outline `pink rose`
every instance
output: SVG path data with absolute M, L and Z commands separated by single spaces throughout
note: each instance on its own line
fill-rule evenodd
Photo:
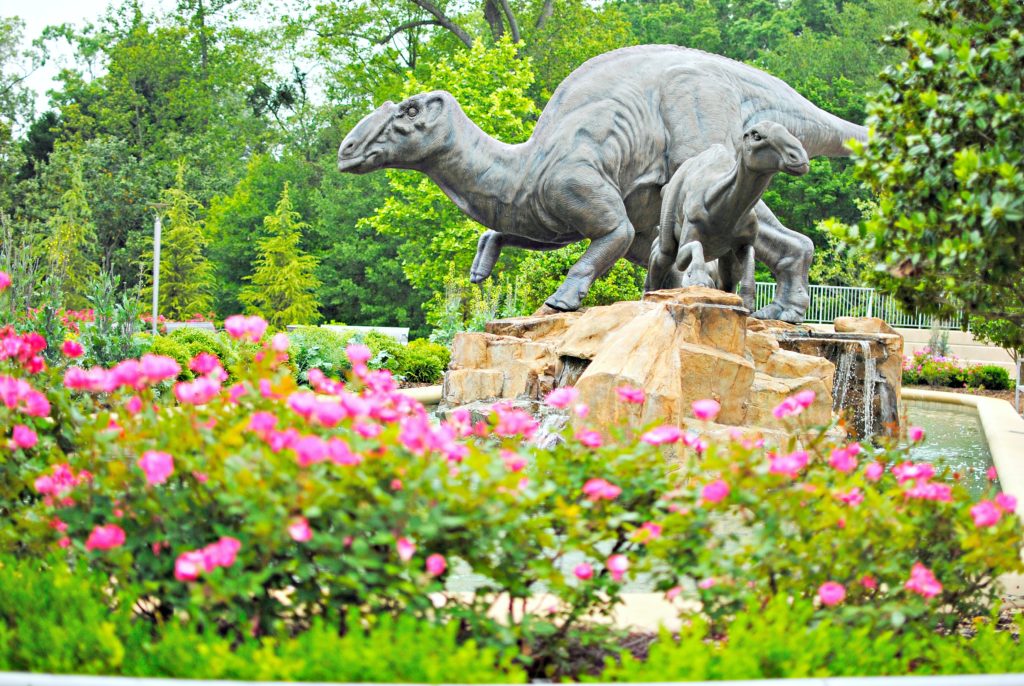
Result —
M 591 501 L 596 502 L 603 499 L 608 500 L 613 500 L 621 494 L 621 488 L 603 479 L 597 478 L 591 478 L 582 486 L 582 492 Z
M 206 546 L 199 552 L 202 558 L 204 565 L 206 571 L 211 571 L 215 568 L 220 567 L 226 568 L 231 566 L 235 563 L 237 554 L 241 547 L 241 541 L 232 537 L 223 537 L 217 541 Z
M 579 579 L 585 581 L 591 579 L 594 573 L 593 567 L 588 563 L 584 562 L 575 566 L 573 570 L 574 575 Z
M 833 581 L 829 581 L 822 584 L 818 590 L 818 596 L 823 605 L 828 606 L 833 606 L 839 604 L 845 599 L 846 593 L 844 586 L 841 584 Z
M 1002 514 L 1001 509 L 994 503 L 990 501 L 981 501 L 970 508 L 970 513 L 974 521 L 974 525 L 978 528 L 985 528 L 997 524 Z
M 624 402 L 634 404 L 643 404 L 645 397 L 644 390 L 627 386 L 615 388 L 618 398 Z
M 839 492 L 835 493 L 836 499 L 851 507 L 855 507 L 865 500 L 863 494 L 859 487 L 855 487 L 846 492 Z
M 592 430 L 581 430 L 576 432 L 575 437 L 581 444 L 589 448 L 595 449 L 599 448 L 603 444 L 603 440 L 599 432 Z
M 13 428 L 12 435 L 12 440 L 13 446 L 17 449 L 28 449 L 34 447 L 38 441 L 38 436 L 34 430 L 25 425 L 19 424 Z
M 290 341 L 286 333 L 280 332 L 274 335 L 271 340 L 271 347 L 275 352 L 286 353 L 290 345 Z
M 987 469 L 986 473 L 987 477 L 990 481 L 995 481 L 998 477 L 997 472 L 994 466 Z
M 648 431 L 642 435 L 640 441 L 656 446 L 678 442 L 682 437 L 682 432 L 678 427 L 670 425 L 663 425 Z
M 716 401 L 712 399 L 702 399 L 693 402 L 691 406 L 695 418 L 702 421 L 710 421 L 715 419 L 718 415 L 721 409 L 721 405 Z
M 920 442 L 924 439 L 924 431 L 922 427 L 916 426 L 912 426 L 908 428 L 907 434 L 910 441 L 915 443 Z
M 701 491 L 701 500 L 706 503 L 717 503 L 725 499 L 730 494 L 730 487 L 728 483 L 723 480 L 719 479 L 704 485 Z
M 346 349 L 346 354 L 352 365 L 364 365 L 372 358 L 372 352 L 368 346 L 360 344 L 349 344 Z
M 831 451 L 829 463 L 833 468 L 842 473 L 848 473 L 856 469 L 857 465 L 856 453 L 851 454 L 848 448 L 838 448 Z
M 780 474 L 794 479 L 798 474 L 807 464 L 809 460 L 808 454 L 805 451 L 799 450 L 787 455 L 777 456 L 773 456 L 770 461 L 769 473 L 776 474 Z
M 995 503 L 1003 512 L 1010 513 L 1015 512 L 1017 505 L 1017 501 L 1015 497 L 1009 494 L 1001 493 L 995 497 Z
M 416 550 L 416 545 L 407 538 L 401 537 L 396 542 L 396 547 L 400 560 L 407 563 L 413 556 Z
M 152 485 L 164 484 L 174 471 L 173 459 L 171 455 L 165 452 L 157 451 L 147 451 L 138 459 L 137 464 L 144 473 L 148 484 Z
M 553 389 L 545 398 L 545 403 L 550 406 L 555 408 L 564 409 L 577 402 L 580 393 L 574 388 L 570 386 Z
M 425 567 L 428 574 L 435 577 L 439 576 L 444 573 L 447 567 L 446 561 L 444 556 L 440 554 L 435 553 L 428 556 L 425 563 Z
M 74 340 L 68 339 L 63 342 L 61 349 L 63 354 L 70 359 L 75 359 L 82 356 L 84 353 L 84 349 L 81 344 Z
M 860 582 L 865 589 L 870 590 L 874 590 L 878 588 L 878 582 L 872 574 L 866 574 L 861 578 Z
M 180 374 L 181 370 L 180 365 L 171 357 L 160 355 L 155 355 L 147 353 L 142 356 L 139 361 L 139 365 L 142 376 L 150 383 L 155 383 L 176 378 Z
M 177 580 L 182 581 L 196 581 L 205 569 L 204 561 L 202 553 L 193 550 L 182 553 L 175 559 L 174 575 Z
M 622 580 L 629 567 L 629 560 L 623 554 L 614 554 L 609 557 L 606 563 L 606 566 L 614 581 L 619 582 Z
M 713 577 L 703 578 L 697 585 L 701 590 L 707 590 L 712 588 L 717 584 L 717 580 Z
M 943 588 L 941 584 L 930 570 L 918 562 L 912 567 L 910 578 L 905 584 L 905 588 L 926 598 L 930 598 L 935 596 L 942 592 Z
M 310 540 L 313 534 L 312 530 L 309 525 L 308 520 L 304 517 L 297 517 L 290 522 L 287 528 L 289 536 L 295 541 L 300 542 L 304 542 Z
M 124 530 L 116 524 L 108 524 L 101 526 L 96 526 L 90 534 L 85 544 L 86 550 L 107 550 L 119 547 L 125 543 L 126 537 Z
M 884 473 L 884 468 L 879 462 L 872 462 L 865 469 L 865 478 L 870 481 L 878 481 Z
M 10 275 L 6 272 L 0 270 L 0 292 L 2 292 L 12 285 L 12 281 Z

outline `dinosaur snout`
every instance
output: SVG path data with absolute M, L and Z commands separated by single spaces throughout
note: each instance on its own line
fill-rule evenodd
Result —
M 805 151 L 802 146 L 797 148 L 791 147 L 783 154 L 783 161 L 784 167 L 786 172 L 798 176 L 805 174 L 809 171 L 809 160 Z
M 373 163 L 380 155 L 380 150 L 373 149 L 373 145 L 392 119 L 395 106 L 391 101 L 387 101 L 376 110 L 365 117 L 352 129 L 341 143 L 338 153 L 338 170 L 345 172 L 362 173 L 376 168 Z

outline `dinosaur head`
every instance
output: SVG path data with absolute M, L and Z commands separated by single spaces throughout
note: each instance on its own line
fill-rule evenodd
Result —
M 452 105 L 457 104 L 452 96 L 444 91 L 432 91 L 412 96 L 397 104 L 387 101 L 376 110 L 362 119 L 347 135 L 340 146 L 338 156 L 338 170 L 344 172 L 365 173 L 383 168 L 406 168 L 417 169 L 423 161 L 442 149 L 450 134 Z
M 805 174 L 809 169 L 809 159 L 806 151 L 801 142 L 782 125 L 771 121 L 762 121 L 747 128 L 743 135 L 743 155 L 746 166 L 753 171 L 772 172 L 779 171 L 798 176 Z

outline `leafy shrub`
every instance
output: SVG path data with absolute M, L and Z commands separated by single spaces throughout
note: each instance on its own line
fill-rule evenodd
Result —
M 0 671 L 94 674 L 114 674 L 120 669 L 126 653 L 117 633 L 124 628 L 100 597 L 100 591 L 105 585 L 102 575 L 84 572 L 72 573 L 63 562 L 28 558 L 20 560 L 5 556 L 0 559 Z
M 1024 666 L 1024 652 L 1009 631 L 998 631 L 993 621 L 975 622 L 975 636 L 967 637 L 957 634 L 945 636 L 926 629 L 902 632 L 865 625 L 852 631 L 834 620 L 827 612 L 806 601 L 791 603 L 779 596 L 765 608 L 750 607 L 731 622 L 725 637 L 712 631 L 708 623 L 700 617 L 681 629 L 678 639 L 663 630 L 644 661 L 625 654 L 619 663 L 610 662 L 601 676 L 601 681 L 628 682 L 663 682 L 859 676 L 1001 673 L 1019 672 Z
M 290 361 L 297 380 L 301 383 L 308 383 L 308 370 L 316 368 L 329 377 L 339 378 L 351 367 L 345 355 L 346 338 L 333 330 L 317 327 L 300 327 L 288 332 L 290 343 L 289 351 Z
M 141 352 L 135 334 L 139 331 L 140 319 L 140 309 L 137 300 L 126 292 L 118 293 L 120 286 L 120 279 L 115 275 L 103 275 L 93 283 L 87 298 L 92 307 L 94 318 L 91 325 L 83 327 L 80 340 L 85 349 L 87 363 L 109 367 L 123 360 L 138 356 Z
M 223 364 L 228 365 L 235 361 L 236 355 L 231 344 L 226 340 L 222 334 L 202 329 L 191 327 L 184 327 L 175 330 L 168 335 L 169 338 L 185 346 L 192 357 L 204 352 L 214 355 L 221 360 Z
M 966 366 L 956 357 L 936 354 L 929 348 L 916 351 L 911 358 L 905 357 L 903 367 L 903 383 L 910 385 L 918 384 L 957 388 L 970 387 L 975 388 L 979 387 L 991 390 L 1004 390 L 1012 388 L 1010 376 L 1006 370 L 996 365 L 972 365 Z
M 1009 372 L 1004 368 L 997 365 L 980 365 L 969 369 L 968 379 L 967 384 L 972 387 L 982 387 L 989 390 L 1008 390 L 1012 388 L 1012 381 Z
M 392 368 L 393 373 L 406 381 L 420 383 L 432 383 L 440 380 L 448 366 L 451 353 L 447 347 L 424 339 L 412 340 L 407 346 L 398 348 L 395 362 Z

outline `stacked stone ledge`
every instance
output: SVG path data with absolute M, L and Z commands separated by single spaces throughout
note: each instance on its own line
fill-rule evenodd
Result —
M 756 427 L 771 431 L 783 428 L 771 411 L 784 398 L 803 389 L 814 390 L 818 398 L 808 410 L 806 420 L 815 425 L 831 422 L 831 394 L 835 365 L 823 358 L 781 349 L 771 331 L 757 320 L 751 320 L 739 297 L 703 286 L 650 292 L 640 301 L 627 301 L 576 312 L 499 320 L 488 323 L 484 333 L 459 333 L 453 342 L 451 363 L 443 385 L 442 410 L 467 405 L 476 407 L 502 400 L 530 403 L 540 402 L 557 385 L 574 385 L 590 408 L 589 425 L 604 426 L 627 419 L 637 426 L 653 423 L 670 423 L 685 427 L 691 423 L 690 404 L 695 400 L 712 397 L 723 406 L 717 421 L 726 426 Z M 618 400 L 615 389 L 627 385 L 645 390 L 645 403 L 631 406 Z

